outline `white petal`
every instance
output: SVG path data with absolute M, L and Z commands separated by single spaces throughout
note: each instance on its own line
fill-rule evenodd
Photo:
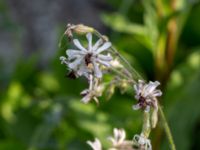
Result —
M 85 54 L 83 51 L 78 50 L 68 49 L 66 52 L 67 55 L 69 59 L 73 59 L 77 57 Z
M 137 105 L 133 105 L 132 108 L 133 110 L 137 110 L 141 108 L 140 104 L 135 104 Z
M 150 110 L 150 106 L 148 104 L 145 109 L 145 112 L 149 112 Z
M 76 65 L 80 65 L 82 60 L 82 56 L 81 58 L 77 58 L 76 60 L 71 63 L 68 64 L 68 67 L 72 69 L 74 69 L 78 66 Z
M 92 95 L 88 94 L 82 98 L 81 101 L 82 102 L 85 104 L 86 104 L 91 100 L 91 96 Z
M 75 46 L 81 50 L 87 52 L 87 51 L 81 44 L 78 39 L 74 39 L 73 41 Z
M 114 131 L 114 136 L 115 140 L 118 140 L 118 129 L 116 128 L 114 128 L 113 133 Z
M 112 60 L 112 56 L 108 55 L 107 56 L 105 55 L 100 54 L 99 53 L 98 58 L 104 61 L 111 61 Z
M 156 91 L 153 91 L 152 95 L 155 97 L 163 95 L 161 94 L 163 93 L 159 90 L 154 90 Z
M 98 64 L 97 63 L 93 61 L 94 71 L 95 75 L 97 78 L 101 78 L 102 77 L 102 73 L 100 69 L 99 68 Z
M 95 54 L 98 54 L 106 50 L 110 47 L 111 47 L 111 43 L 109 42 L 104 43 L 100 48 L 98 48 L 95 52 Z
M 94 45 L 92 48 L 92 51 L 96 51 L 98 47 L 102 44 L 103 44 L 103 40 L 101 39 L 99 39 Z
M 138 92 L 138 84 L 134 84 L 134 89 L 136 92 L 137 94 Z
M 126 134 L 124 130 L 122 129 L 120 129 L 120 142 L 119 140 L 120 143 L 124 141 L 126 136 Z
M 150 81 L 146 90 L 149 91 L 150 94 L 153 90 L 157 89 L 156 88 L 160 83 L 158 81 L 152 82 Z
M 88 41 L 88 49 L 91 53 L 92 49 L 92 34 L 91 33 L 87 33 L 86 37 Z
M 87 74 L 88 72 L 88 70 L 84 62 L 85 61 L 82 61 L 79 66 L 78 71 L 77 69 L 77 74 L 80 76 L 84 74 Z
M 144 145 L 146 143 L 146 139 L 144 137 L 140 136 L 138 142 L 140 145 Z
M 111 66 L 109 62 L 101 60 L 97 58 L 97 60 L 96 61 L 101 64 L 107 67 L 110 67 Z
M 89 93 L 89 91 L 90 90 L 86 89 L 84 90 L 79 94 L 84 95 Z
M 98 138 L 97 139 L 96 137 L 94 142 L 88 141 L 87 140 L 87 144 L 89 144 L 92 148 L 94 150 L 102 150 L 102 147 L 100 142 Z

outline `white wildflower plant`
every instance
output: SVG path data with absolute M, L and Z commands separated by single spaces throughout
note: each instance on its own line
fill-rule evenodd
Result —
M 99 102 L 98 97 L 102 96 L 103 91 L 107 89 L 107 97 L 111 97 L 114 92 L 116 87 L 118 87 L 123 95 L 127 89 L 130 88 L 135 91 L 135 99 L 137 100 L 137 104 L 131 107 L 135 110 L 141 109 L 144 113 L 143 120 L 143 127 L 141 133 L 134 136 L 133 140 L 126 140 L 126 134 L 124 129 L 120 129 L 114 128 L 113 133 L 115 135 L 108 137 L 108 140 L 111 141 L 112 145 L 108 150 L 152 150 L 150 139 L 148 139 L 151 129 L 155 127 L 157 123 L 158 103 L 157 97 L 161 96 L 162 94 L 161 90 L 156 89 L 161 84 L 158 81 L 146 83 L 138 74 L 133 67 L 131 71 L 131 66 L 125 58 L 119 54 L 119 52 L 112 46 L 111 42 L 97 31 L 91 27 L 85 26 L 81 24 L 75 25 L 71 25 L 69 24 L 67 29 L 65 32 L 70 42 L 72 42 L 76 48 L 72 49 L 67 49 L 66 52 L 67 57 L 63 56 L 60 57 L 61 63 L 67 66 L 69 71 L 68 77 L 74 78 L 74 79 L 82 76 L 86 78 L 88 82 L 89 87 L 85 89 L 80 93 L 83 97 L 80 101 L 86 104 L 93 100 L 98 104 Z M 95 141 L 87 141 L 93 150 L 103 150 L 102 145 L 98 138 L 95 138 Z M 85 47 L 78 39 L 74 39 L 73 32 L 78 33 L 76 34 L 86 35 L 87 44 Z M 104 82 L 103 77 L 105 73 L 109 73 L 112 77 L 110 81 Z M 94 36 L 99 38 L 94 45 L 92 40 Z M 149 117 L 151 114 L 151 119 Z

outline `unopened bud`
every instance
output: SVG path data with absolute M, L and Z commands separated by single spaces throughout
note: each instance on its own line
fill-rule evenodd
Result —
M 115 85 L 114 84 L 110 84 L 107 89 L 106 94 L 107 101 L 108 100 L 111 98 L 115 91 Z
M 86 26 L 82 24 L 78 24 L 77 26 L 76 24 L 73 30 L 75 33 L 80 34 L 92 33 L 94 30 L 92 27 Z
M 90 33 L 94 32 L 94 29 L 88 26 L 86 26 L 82 24 L 75 25 L 71 24 L 68 24 L 67 27 L 67 31 L 66 29 L 65 33 L 67 36 L 70 42 L 72 40 L 73 36 L 73 32 L 77 33 L 78 34 L 85 34 L 90 32 Z
M 120 85 L 119 85 L 121 93 L 123 94 L 127 91 L 128 87 L 128 84 L 126 80 L 122 80 L 120 83 Z

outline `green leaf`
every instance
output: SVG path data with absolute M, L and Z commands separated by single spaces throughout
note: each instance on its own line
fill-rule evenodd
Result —
M 146 28 L 144 26 L 134 23 L 132 23 L 127 19 L 123 16 L 117 13 L 109 15 L 107 14 L 103 14 L 102 17 L 103 22 L 110 27 L 115 30 L 119 32 L 127 33 L 130 34 L 145 35 L 146 33 Z
M 105 24 L 110 27 L 114 30 L 118 32 L 134 35 L 134 37 L 137 41 L 138 42 L 149 49 L 152 49 L 152 44 L 148 36 L 147 32 L 147 28 L 144 26 L 143 25 L 130 22 L 128 19 L 121 15 L 117 13 L 109 15 L 107 14 L 102 15 L 102 19 Z

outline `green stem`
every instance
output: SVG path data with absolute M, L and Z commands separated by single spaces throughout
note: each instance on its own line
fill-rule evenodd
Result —
M 110 68 L 110 69 L 117 74 L 126 79 L 130 81 L 131 83 L 136 84 L 136 81 L 135 81 L 122 73 L 122 72 L 119 71 L 113 67 Z
M 172 150 L 176 150 L 175 144 L 173 139 L 171 131 L 166 118 L 163 111 L 161 107 L 159 105 L 159 110 L 160 116 L 162 120 L 164 128 L 165 131 L 170 145 L 171 149 Z

